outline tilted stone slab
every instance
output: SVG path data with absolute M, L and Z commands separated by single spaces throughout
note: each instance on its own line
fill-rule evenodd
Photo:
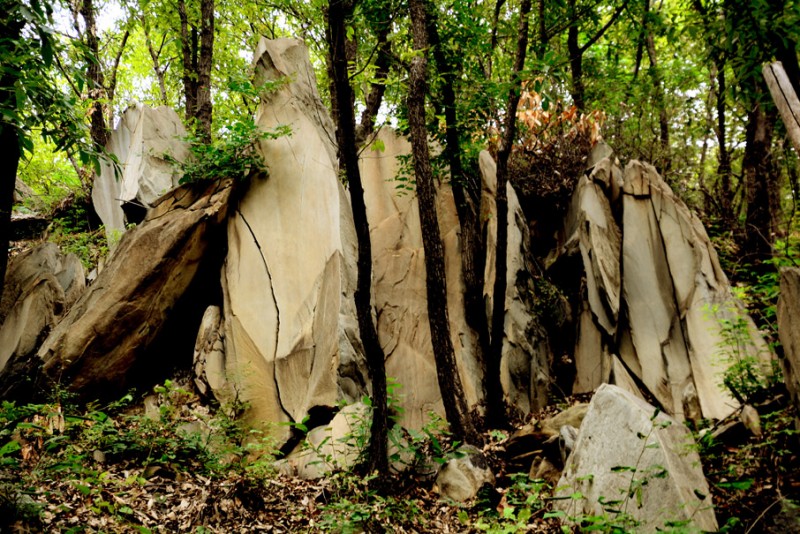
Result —
M 226 215 L 231 187 L 230 181 L 183 185 L 159 200 L 143 222 L 125 235 L 97 278 L 47 338 L 38 352 L 48 376 L 63 383 L 85 396 L 108 396 L 123 391 L 130 383 L 131 371 L 148 352 L 173 315 L 175 307 L 194 281 L 203 261 L 219 253 L 221 224 Z M 191 355 L 191 347 L 187 347 L 187 364 Z M 173 355 L 159 355 L 161 362 Z M 191 340 L 196 332 L 185 333 Z M 179 336 L 180 332 L 170 332 L 170 336 Z M 157 373 L 165 370 L 151 369 Z

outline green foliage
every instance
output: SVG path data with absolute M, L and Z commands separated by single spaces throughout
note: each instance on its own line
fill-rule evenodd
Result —
M 527 531 L 530 521 L 537 515 L 543 513 L 546 508 L 546 497 L 550 490 L 549 486 L 542 480 L 532 480 L 524 473 L 510 474 L 511 484 L 506 490 L 500 505 L 496 508 L 487 505 L 488 503 L 479 501 L 476 506 L 480 509 L 477 519 L 471 526 L 474 530 L 495 534 L 507 534 Z M 467 513 L 462 511 L 460 518 L 464 524 L 470 524 Z
M 290 126 L 281 126 L 269 131 L 261 131 L 253 120 L 249 118 L 236 121 L 222 131 L 213 143 L 206 143 L 198 137 L 190 136 L 186 138 L 192 156 L 184 162 L 179 162 L 166 153 L 164 158 L 177 167 L 182 174 L 180 184 L 224 178 L 231 178 L 241 180 L 254 175 L 268 175 L 268 169 L 255 144 L 263 140 L 270 140 L 291 134 Z

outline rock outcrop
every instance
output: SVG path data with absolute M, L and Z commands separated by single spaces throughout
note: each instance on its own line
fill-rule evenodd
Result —
M 73 254 L 62 255 L 54 243 L 44 243 L 15 257 L 10 263 L 5 281 L 3 296 L 0 306 L 0 374 L 12 359 L 25 357 L 32 353 L 54 325 L 69 309 L 85 289 L 85 274 L 80 260 Z
M 480 488 L 485 484 L 494 485 L 495 478 L 480 450 L 473 446 L 466 445 L 461 447 L 456 451 L 457 457 L 450 460 L 443 464 L 437 476 L 435 485 L 441 496 L 459 502 L 466 501 L 476 496 Z
M 565 512 L 569 519 L 583 515 L 600 516 L 606 515 L 612 520 L 626 516 L 637 522 L 637 530 L 648 532 L 665 527 L 668 521 L 687 521 L 694 528 L 704 531 L 716 531 L 718 527 L 709 491 L 691 435 L 683 425 L 642 400 L 615 386 L 606 384 L 599 388 L 593 398 L 579 431 L 579 436 L 556 488 L 556 495 L 566 499 L 554 501 L 556 508 Z
M 595 164 L 581 178 L 574 193 L 555 269 L 560 269 L 572 258 L 580 258 L 583 281 L 576 307 L 575 392 L 589 392 L 610 381 L 637 393 L 637 380 L 670 413 L 678 417 L 721 419 L 735 411 L 737 402 L 721 388 L 723 370 L 732 363 L 725 325 L 737 320 L 744 324 L 740 350 L 768 362 L 771 353 L 741 304 L 733 296 L 714 249 L 699 219 L 678 199 L 652 166 L 632 160 L 622 173 L 613 155 L 594 158 Z M 607 146 L 595 150 L 608 153 Z
M 381 129 L 377 138 L 382 150 L 365 150 L 362 155 L 361 170 L 371 234 L 374 271 L 373 298 L 377 312 L 378 334 L 386 355 L 387 376 L 393 377 L 401 387 L 399 392 L 404 410 L 402 424 L 418 429 L 427 421 L 429 411 L 443 413 L 431 343 L 426 298 L 424 253 L 416 196 L 403 179 L 408 171 L 401 162 L 411 155 L 410 142 L 387 129 Z M 513 190 L 509 184 L 509 216 L 508 281 L 506 331 L 501 366 L 503 391 L 508 403 L 524 414 L 545 404 L 549 369 L 548 365 L 549 351 L 533 311 L 530 270 L 527 262 L 527 226 Z M 468 404 L 474 406 L 482 400 L 482 371 L 476 356 L 478 340 L 465 319 L 464 299 L 465 287 L 462 274 L 460 228 L 451 186 L 440 182 L 437 189 L 437 212 L 444 249 L 448 296 L 448 308 L 451 335 Z M 494 208 L 495 167 L 490 155 L 485 151 L 480 158 L 483 181 L 483 220 L 488 222 L 487 264 L 485 294 L 488 300 L 494 280 L 494 236 L 496 221 L 492 216 Z M 486 310 L 492 310 L 489 299 Z
M 197 309 L 196 303 L 181 307 L 186 294 L 211 298 L 199 278 L 211 269 L 215 272 L 219 265 L 213 258 L 221 252 L 221 236 L 231 188 L 231 181 L 183 185 L 157 201 L 142 224 L 126 234 L 98 277 L 49 335 L 37 353 L 48 376 L 69 385 L 71 389 L 85 396 L 106 396 L 119 393 L 140 374 L 154 375 L 167 372 L 177 356 L 170 350 L 154 350 L 154 343 L 163 338 L 177 343 L 184 328 L 175 328 L 176 321 L 192 322 L 196 331 L 204 307 Z M 186 351 L 186 364 L 189 365 L 194 336 L 192 332 Z M 157 360 L 156 370 L 147 368 Z
M 95 179 L 92 191 L 93 205 L 104 225 L 109 243 L 114 247 L 125 230 L 125 223 L 139 221 L 127 221 L 123 206 L 132 205 L 134 209 L 143 214 L 147 208 L 151 207 L 156 199 L 177 186 L 180 176 L 170 162 L 165 158 L 166 154 L 178 161 L 184 161 L 188 156 L 187 144 L 183 139 L 187 133 L 177 113 L 166 105 L 152 108 L 137 103 L 125 110 L 118 125 L 111 134 L 106 148 L 108 152 L 115 155 L 118 161 L 118 167 L 107 161 L 102 162 L 101 172 Z
M 292 135 L 261 142 L 258 148 L 269 168 L 269 177 L 252 179 L 228 219 L 228 254 L 221 272 L 224 292 L 225 366 L 229 387 L 236 390 L 239 399 L 249 404 L 248 419 L 258 425 L 303 420 L 314 408 L 332 410 L 342 401 L 353 402 L 367 393 L 367 375 L 358 333 L 353 296 L 356 274 L 355 261 L 357 243 L 348 199 L 339 181 L 333 126 L 317 93 L 315 76 L 304 43 L 291 39 L 261 40 L 255 55 L 255 76 L 257 86 L 268 80 L 287 80 L 274 92 L 263 95 L 256 121 L 265 130 L 288 124 Z M 274 427 L 279 442 L 288 438 L 288 427 Z
M 780 290 L 777 308 L 778 330 L 784 354 L 781 360 L 785 384 L 795 407 L 796 413 L 800 413 L 800 268 L 793 267 L 781 269 Z

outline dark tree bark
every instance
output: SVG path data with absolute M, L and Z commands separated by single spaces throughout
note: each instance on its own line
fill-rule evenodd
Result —
M 391 28 L 391 18 L 387 15 L 386 20 L 379 22 L 376 33 L 377 41 L 375 63 L 375 75 L 368 94 L 365 99 L 365 107 L 362 112 L 356 134 L 357 140 L 361 142 L 367 140 L 374 132 L 376 118 L 380 108 L 386 88 L 386 84 L 391 64 L 391 46 L 389 39 Z
M 496 179 L 496 220 L 497 226 L 495 272 L 495 281 L 493 291 L 493 306 L 491 328 L 491 353 L 488 359 L 488 372 L 492 380 L 499 380 L 504 334 L 507 283 L 508 211 L 507 185 L 508 181 L 508 163 L 516 132 L 516 115 L 521 89 L 521 75 L 525 63 L 528 39 L 528 20 L 531 7 L 531 0 L 522 0 L 520 15 L 516 56 L 512 76 L 512 82 L 508 97 L 503 138 L 498 151 Z M 495 425 L 507 426 L 507 416 L 504 401 L 498 406 L 487 406 L 488 416 Z
M 616 9 L 604 26 L 599 29 L 589 40 L 582 45 L 579 44 L 579 25 L 580 17 L 577 8 L 576 0 L 569 0 L 568 7 L 568 15 L 570 22 L 567 37 L 567 47 L 569 56 L 572 81 L 572 87 L 571 91 L 574 104 L 579 111 L 585 111 L 585 87 L 583 82 L 582 59 L 584 54 L 593 44 L 597 42 L 616 21 L 627 6 L 626 0 Z
M 122 55 L 126 46 L 130 35 L 130 31 L 126 29 L 120 43 L 109 78 L 111 78 L 107 85 L 106 90 L 107 96 L 110 103 L 114 102 L 117 84 L 117 76 Z M 114 115 L 113 106 L 109 105 L 107 111 L 107 124 L 109 129 L 113 127 L 114 119 Z
M 774 115 L 765 112 L 761 103 L 757 102 L 749 112 L 746 133 L 746 143 L 742 169 L 746 198 L 745 229 L 742 241 L 742 254 L 745 260 L 757 267 L 771 257 L 774 232 L 770 189 L 775 187 L 777 180 L 770 148 L 772 140 L 774 123 Z
M 716 103 L 717 117 L 717 126 L 716 131 L 718 146 L 718 173 L 720 181 L 720 207 L 723 219 L 729 227 L 733 224 L 733 198 L 731 157 L 727 141 L 726 112 L 726 94 L 727 90 L 724 63 L 720 61 L 717 67 L 717 99 Z
M 96 28 L 95 11 L 92 0 L 83 0 L 80 12 L 86 27 L 84 37 L 86 46 L 88 50 L 87 68 L 88 97 L 91 102 L 90 109 L 90 133 L 95 149 L 100 150 L 104 149 L 108 140 L 109 132 L 106 124 L 102 101 L 105 95 L 104 78 L 100 63 L 99 44 Z
M 190 21 L 186 8 L 185 0 L 178 0 L 178 12 L 180 23 L 180 40 L 183 63 L 183 77 L 185 101 L 185 113 L 186 121 L 195 128 L 197 135 L 208 143 L 211 138 L 211 127 L 213 108 L 211 100 L 211 71 L 213 59 L 214 29 L 214 0 L 201 0 L 200 9 L 200 23 L 199 27 Z
M 646 48 L 650 65 L 650 75 L 653 85 L 655 101 L 659 116 L 659 124 L 661 151 L 655 165 L 662 175 L 668 172 L 670 164 L 669 124 L 663 85 L 658 67 L 657 56 L 655 47 L 654 36 L 648 25 L 645 29 L 646 35 Z
M 480 443 L 480 438 L 469 416 L 462 383 L 450 334 L 443 246 L 440 236 L 432 171 L 427 142 L 428 138 L 424 108 L 427 89 L 426 77 L 427 59 L 424 52 L 428 49 L 425 0 L 409 0 L 414 50 L 421 52 L 412 59 L 409 83 L 408 108 L 408 119 L 410 130 L 426 268 L 426 283 L 429 320 L 438 381 L 448 422 L 455 439 L 471 443 Z
M 198 134 L 208 143 L 211 139 L 211 129 L 213 108 L 211 98 L 211 75 L 214 39 L 214 0 L 201 0 L 201 13 L 200 44 L 197 75 L 198 79 L 196 108 L 196 114 Z
M 332 68 L 334 93 L 331 98 L 336 100 L 338 110 L 336 138 L 339 147 L 340 165 L 344 170 L 348 185 L 358 243 L 358 254 L 357 265 L 358 273 L 355 300 L 359 329 L 364 346 L 372 384 L 372 413 L 371 434 L 366 471 L 386 473 L 388 469 L 388 411 L 384 352 L 380 345 L 372 314 L 371 301 L 372 260 L 370 235 L 362 183 L 359 168 L 354 111 L 352 103 L 352 89 L 348 76 L 345 23 L 353 17 L 353 0 L 330 0 L 326 18 L 329 41 L 330 64 Z
M 8 254 L 11 232 L 11 214 L 13 206 L 13 199 L 19 160 L 21 155 L 17 127 L 2 119 L 0 123 L 0 144 L 3 148 L 3 156 L 0 160 L 0 301 L 2 298 L 8 261 Z M 13 69 L 2 69 L 0 76 L 0 109 L 7 110 L 12 110 L 17 108 L 14 86 L 17 79 Z M 0 17 L 0 35 L 12 42 L 19 40 L 23 24 L 10 17 Z
M 442 46 L 438 31 L 435 7 L 429 0 L 425 1 L 429 42 L 442 80 L 442 97 L 446 127 L 446 142 L 445 151 L 450 168 L 452 189 L 460 225 L 462 272 L 465 284 L 465 317 L 468 324 L 476 333 L 478 342 L 476 358 L 484 375 L 484 397 L 488 406 L 502 405 L 502 391 L 499 378 L 490 376 L 487 371 L 486 359 L 490 351 L 489 325 L 483 296 L 485 261 L 485 245 L 482 234 L 480 216 L 481 189 L 477 177 L 464 173 L 461 156 L 460 130 L 458 124 L 456 108 L 455 83 L 456 74 L 452 61 Z

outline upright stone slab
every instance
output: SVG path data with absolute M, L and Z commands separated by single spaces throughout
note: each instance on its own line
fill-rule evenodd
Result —
M 709 490 L 691 434 L 681 423 L 658 411 L 646 402 L 613 385 L 602 385 L 596 392 L 580 427 L 578 439 L 555 490 L 556 496 L 563 498 L 554 502 L 554 507 L 566 513 L 567 518 L 578 518 L 583 515 L 617 517 L 624 513 L 639 523 L 636 531 L 651 532 L 664 527 L 668 521 L 690 521 L 692 527 L 705 531 L 716 531 L 718 527 Z
M 261 40 L 255 54 L 255 80 L 257 86 L 268 80 L 285 80 L 275 92 L 262 95 L 256 122 L 265 130 L 288 124 L 291 135 L 261 142 L 258 148 L 269 169 L 269 177 L 255 177 L 243 192 L 228 221 L 228 253 L 223 269 L 226 374 L 239 399 L 249 404 L 248 419 L 259 425 L 304 419 L 314 408 L 332 410 L 342 401 L 352 402 L 366 393 L 367 378 L 358 333 L 353 296 L 356 277 L 355 263 L 357 244 L 349 203 L 339 179 L 333 125 L 317 93 L 315 76 L 304 43 L 293 39 Z M 276 433 L 286 437 L 286 431 L 276 429 Z
M 101 162 L 101 174 L 96 177 L 92 192 L 94 207 L 104 224 L 109 243 L 115 245 L 125 228 L 126 219 L 122 207 L 127 201 L 144 208 L 150 207 L 155 200 L 178 185 L 180 176 L 166 158 L 166 154 L 178 161 L 184 161 L 188 155 L 188 148 L 183 138 L 187 133 L 177 113 L 166 105 L 153 108 L 137 103 L 125 110 L 117 126 L 110 136 L 106 149 L 118 158 L 119 168 L 107 161 Z
M 779 335 L 784 351 L 784 355 L 781 361 L 783 369 L 785 383 L 795 407 L 796 413 L 800 413 L 800 269 L 793 267 L 781 269 L 780 292 L 777 310 Z
M 738 405 L 721 384 L 724 371 L 738 358 L 756 356 L 768 373 L 771 352 L 744 309 L 733 295 L 713 247 L 699 219 L 678 199 L 652 166 L 631 160 L 623 173 L 603 145 L 591 157 L 593 165 L 578 182 L 566 220 L 555 269 L 580 258 L 582 280 L 569 280 L 580 291 L 573 319 L 576 331 L 574 392 L 594 391 L 602 383 L 615 381 L 631 390 L 634 376 L 665 410 L 677 417 L 721 419 L 733 412 Z M 738 344 L 730 347 L 730 324 L 737 324 Z
M 377 137 L 382 150 L 364 150 L 361 157 L 361 169 L 371 233 L 374 271 L 374 300 L 376 305 L 379 337 L 386 354 L 387 375 L 393 377 L 401 386 L 398 391 L 404 410 L 404 425 L 417 428 L 423 425 L 430 411 L 443 412 L 433 356 L 427 312 L 424 255 L 416 194 L 409 183 L 409 169 L 400 162 L 412 153 L 409 141 L 384 128 Z M 548 348 L 535 320 L 528 283 L 531 279 L 526 262 L 527 247 L 526 225 L 513 190 L 509 185 L 510 210 L 509 223 L 508 281 L 506 331 L 501 367 L 501 378 L 507 402 L 524 414 L 544 404 L 548 379 Z M 462 273 L 460 227 L 451 187 L 445 182 L 437 184 L 437 212 L 444 249 L 450 331 L 468 404 L 473 406 L 482 400 L 482 373 L 476 356 L 477 336 L 466 323 L 464 305 L 465 288 Z M 480 156 L 484 186 L 482 219 L 491 226 L 485 231 L 489 235 L 486 284 L 488 299 L 494 280 L 494 163 L 487 151 Z M 488 301 L 487 312 L 492 309 Z
M 547 406 L 547 397 L 550 380 L 549 374 L 551 354 L 547 336 L 538 320 L 533 283 L 533 269 L 530 258 L 528 224 L 515 191 L 510 182 L 507 185 L 508 215 L 505 223 L 508 227 L 507 262 L 507 287 L 505 297 L 505 309 L 504 336 L 500 367 L 502 389 L 506 401 L 524 415 Z M 478 157 L 482 181 L 481 220 L 485 221 L 486 255 L 484 298 L 489 318 L 493 307 L 496 253 L 497 218 L 496 213 L 496 164 L 488 151 L 482 151 Z

